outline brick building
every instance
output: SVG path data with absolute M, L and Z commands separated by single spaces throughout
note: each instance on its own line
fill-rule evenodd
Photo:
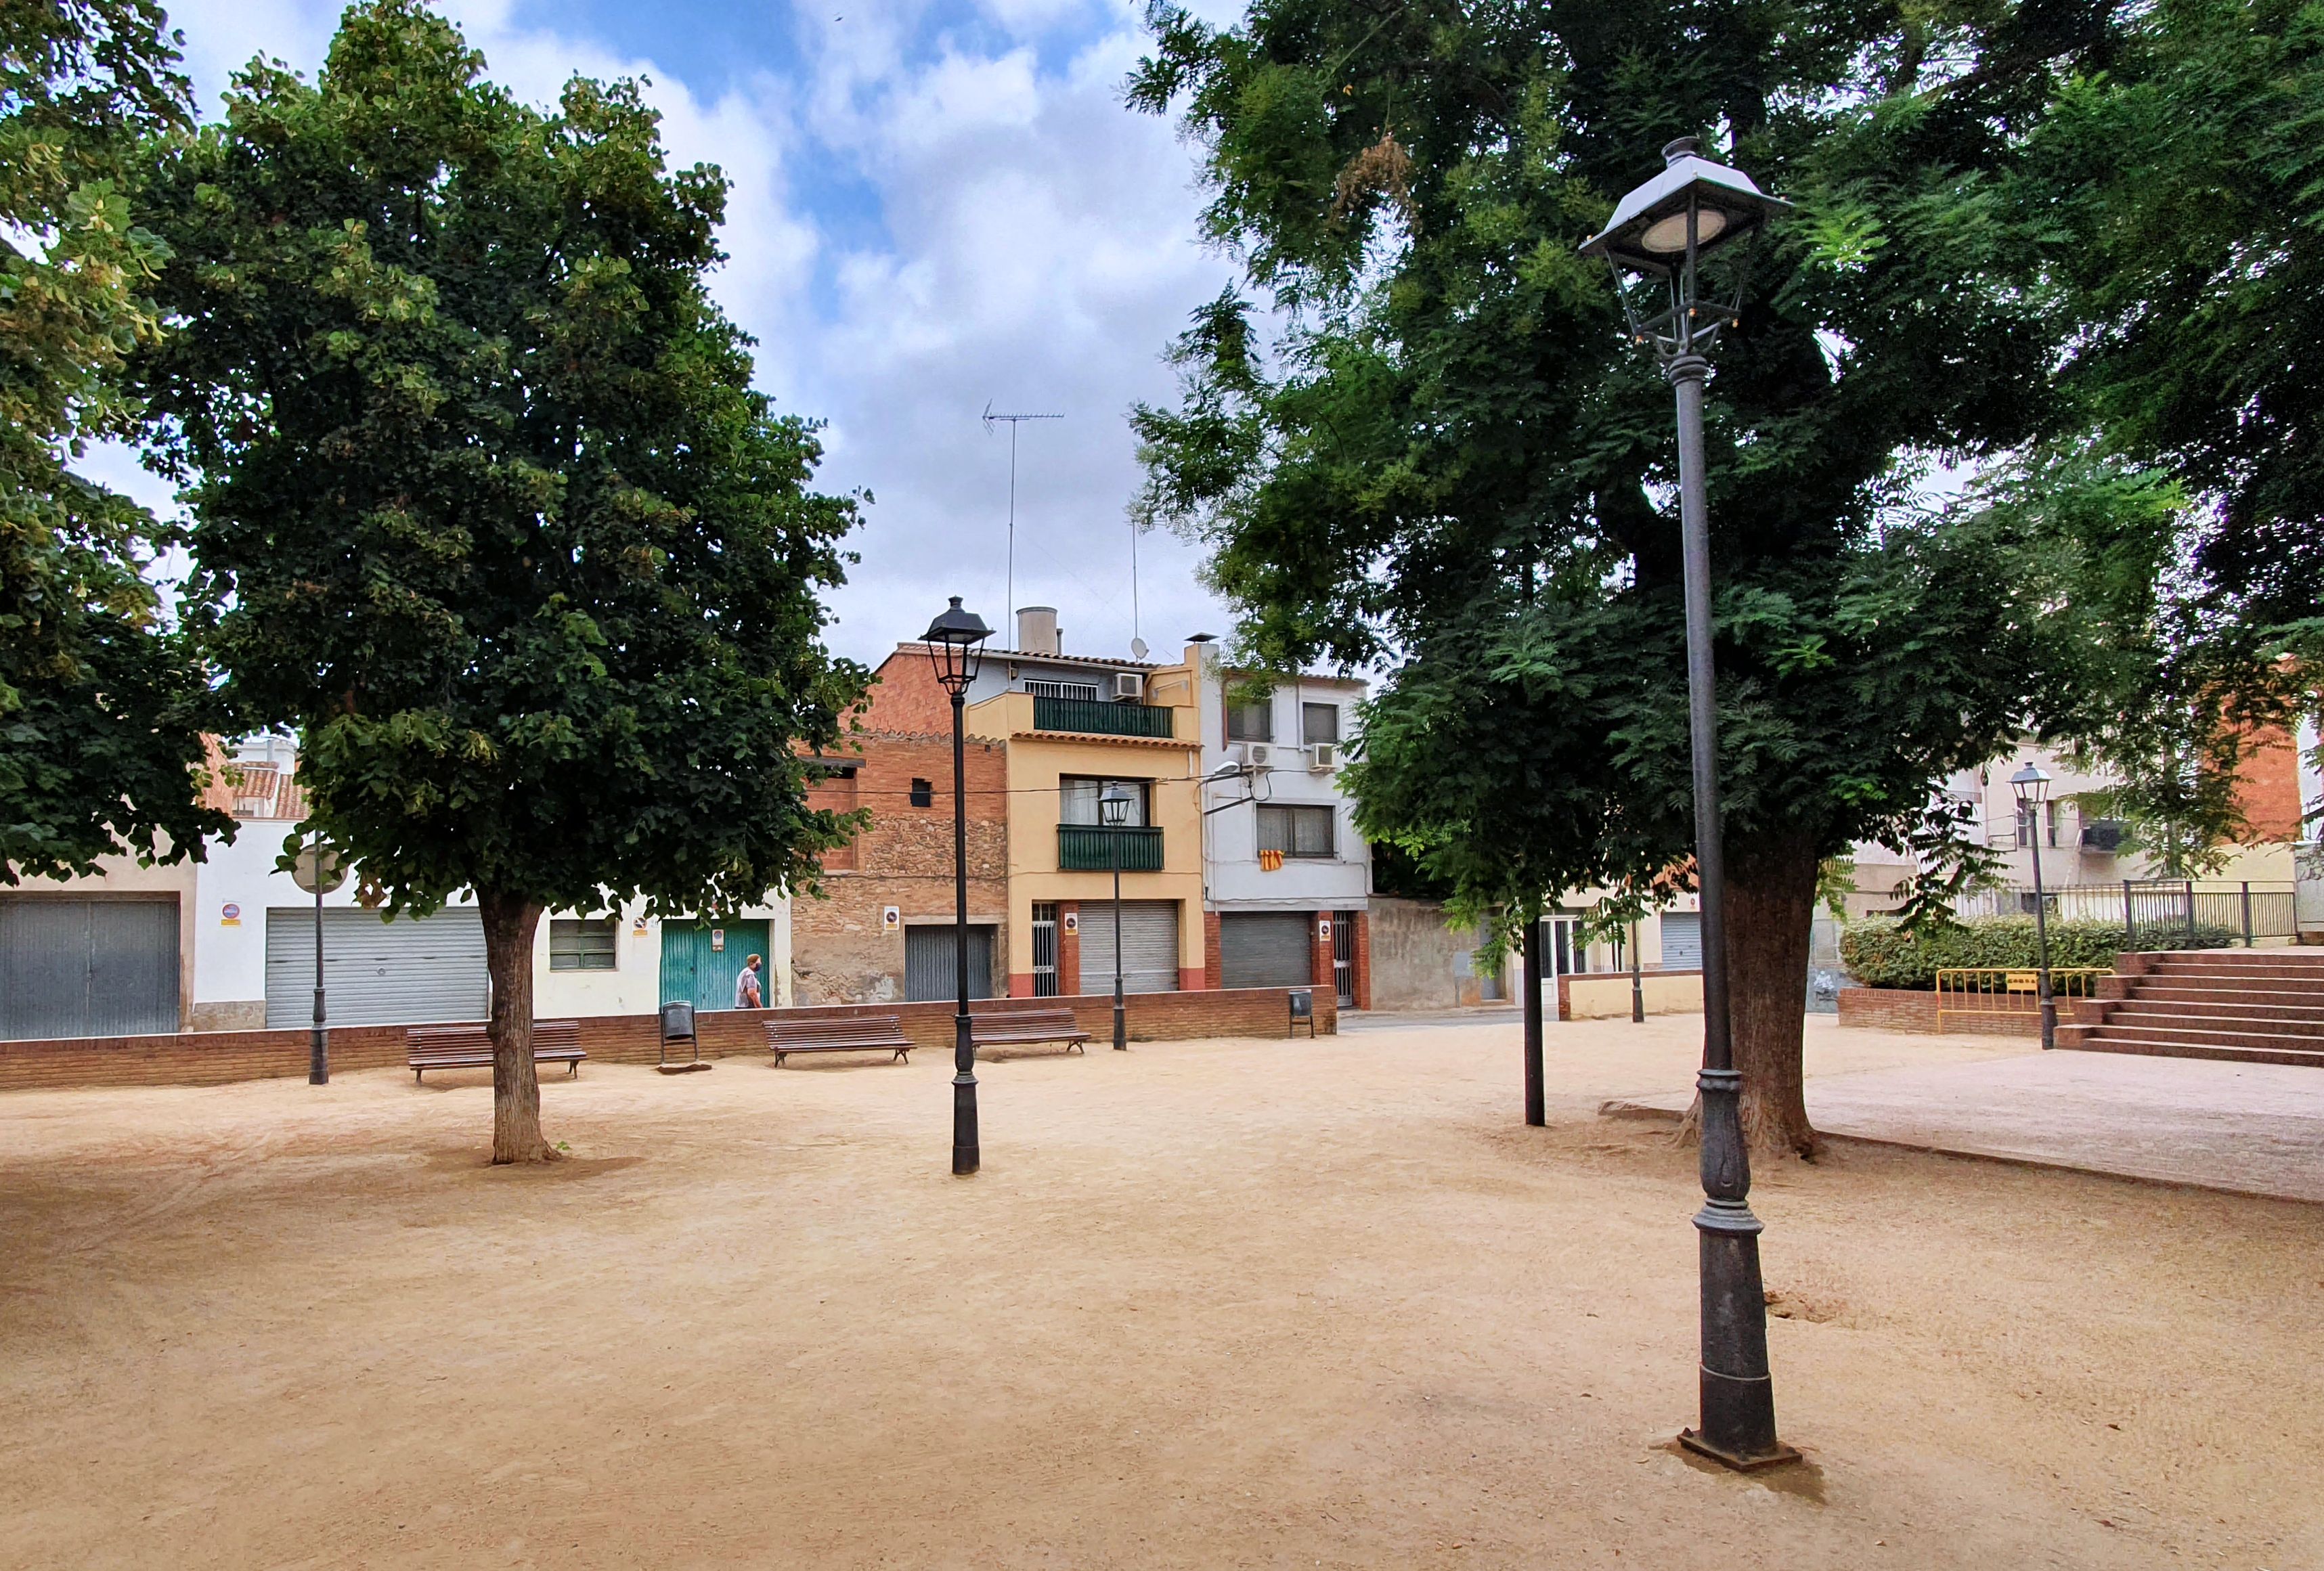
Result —
M 866 729 L 819 763 L 823 777 L 809 798 L 813 806 L 870 812 L 872 821 L 851 845 L 825 855 L 823 898 L 802 897 L 795 903 L 791 960 L 794 994 L 799 1005 L 882 1002 L 953 997 L 955 909 L 952 742 L 948 703 L 917 645 L 884 662 L 870 703 L 859 717 Z M 1000 991 L 1007 938 L 1007 764 L 1003 741 L 971 737 L 965 757 L 972 994 L 987 997 Z

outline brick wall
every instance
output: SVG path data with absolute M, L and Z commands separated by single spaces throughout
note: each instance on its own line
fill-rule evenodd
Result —
M 1223 972 L 1221 913 L 1207 910 L 1204 913 L 1204 987 L 1218 987 L 1222 985 Z
M 1354 924 L 1353 987 L 1354 1006 L 1360 1011 L 1371 1008 L 1371 995 L 1369 911 L 1358 911 L 1350 914 Z
M 1937 996 L 1934 991 L 1865 988 L 1843 988 L 1838 994 L 1839 1023 L 1841 1026 L 1927 1034 L 1938 1033 Z M 2029 1008 L 1977 1016 L 1949 1013 L 1943 1024 L 1946 1034 L 2039 1037 L 2039 1014 Z
M 875 668 L 876 685 L 859 717 L 869 730 L 885 733 L 951 735 L 951 699 L 936 678 L 933 666 L 923 645 L 901 645 Z
M 2297 749 L 2293 738 L 2281 727 L 2268 726 L 2247 732 L 2245 753 L 2236 770 L 2236 800 L 2247 825 L 2244 838 L 2253 843 L 2297 841 L 2301 838 L 2302 818 Z
M 1061 995 L 1073 996 L 1083 992 L 1081 978 L 1081 937 L 1078 930 L 1080 905 L 1078 901 L 1062 901 L 1058 903 L 1058 990 Z M 1073 917 L 1072 931 L 1068 931 L 1066 919 L 1069 914 Z
M 793 997 L 802 1004 L 896 1000 L 904 995 L 905 940 L 902 931 L 882 931 L 883 908 L 898 906 L 906 927 L 928 919 L 952 920 L 954 895 L 952 741 L 948 730 L 940 735 L 872 732 L 857 735 L 854 778 L 828 780 L 817 788 L 816 804 L 868 809 L 872 821 L 845 852 L 826 859 L 822 898 L 800 897 L 793 904 Z M 1006 985 L 1007 776 L 1004 744 L 971 740 L 965 750 L 971 920 L 996 924 L 995 986 Z M 914 781 L 928 784 L 928 806 L 912 805 Z
M 0 1043 L 0 1090 L 64 1087 L 208 1084 L 308 1074 L 309 1031 L 294 1029 Z M 1126 1015 L 1132 1041 L 1167 1041 L 1235 1035 L 1269 1037 L 1286 1034 L 1287 988 L 1251 988 L 1130 996 Z M 838 1006 L 780 1011 L 718 1011 L 696 1015 L 704 1057 L 757 1054 L 765 1052 L 763 1022 L 770 1017 L 823 1018 L 894 1014 L 917 1044 L 936 1052 L 951 1048 L 954 1005 L 939 1002 L 872 1006 Z M 653 1063 L 659 1055 L 657 1015 L 585 1017 L 577 1022 L 580 1043 L 595 1062 Z M 335 1072 L 403 1065 L 408 1054 L 403 1026 L 336 1027 L 331 1034 L 331 1064 Z M 977 1014 L 1069 1006 L 1078 1024 L 1102 1042 L 1111 1035 L 1111 997 L 1078 995 L 1064 998 L 979 1000 Z M 1314 997 L 1318 1031 L 1328 1034 L 1336 1029 L 1336 1012 L 1328 988 Z

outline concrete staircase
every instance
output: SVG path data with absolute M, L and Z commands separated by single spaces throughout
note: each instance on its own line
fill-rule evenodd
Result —
M 2057 1031 L 2057 1046 L 2079 1050 L 2324 1067 L 2324 949 L 2292 948 L 2126 953 L 2116 959 L 2116 975 L 2098 980 L 2098 998 L 2074 1001 Z

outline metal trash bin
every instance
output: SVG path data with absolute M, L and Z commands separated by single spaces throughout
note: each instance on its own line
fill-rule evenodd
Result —
M 661 1040 L 659 1069 L 665 1073 L 681 1073 L 710 1070 L 714 1065 L 701 1061 L 696 1030 L 693 1004 L 684 1001 L 672 1001 L 663 1005 L 660 1009 Z M 681 1043 L 689 1050 L 685 1058 L 674 1060 L 671 1056 L 673 1047 Z

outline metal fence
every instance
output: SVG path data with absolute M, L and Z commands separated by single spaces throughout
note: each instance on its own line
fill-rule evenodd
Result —
M 2290 881 L 2244 881 L 2165 879 L 2048 887 L 2042 895 L 2052 920 L 2106 922 L 2123 924 L 2128 948 L 2174 941 L 2191 947 L 2208 929 L 2210 942 L 2217 944 L 2219 932 L 2247 945 L 2264 939 L 2290 939 L 2297 934 L 2295 885 Z M 1964 893 L 1954 904 L 1958 918 L 2034 914 L 2037 896 L 2030 887 L 1984 887 Z
M 1943 1034 L 1948 1017 L 2039 1014 L 2039 972 L 2033 968 L 1947 968 L 1936 971 L 1938 1031 Z M 2108 968 L 2052 968 L 2050 973 L 2053 1000 L 2094 997 L 2096 978 L 2113 974 Z

